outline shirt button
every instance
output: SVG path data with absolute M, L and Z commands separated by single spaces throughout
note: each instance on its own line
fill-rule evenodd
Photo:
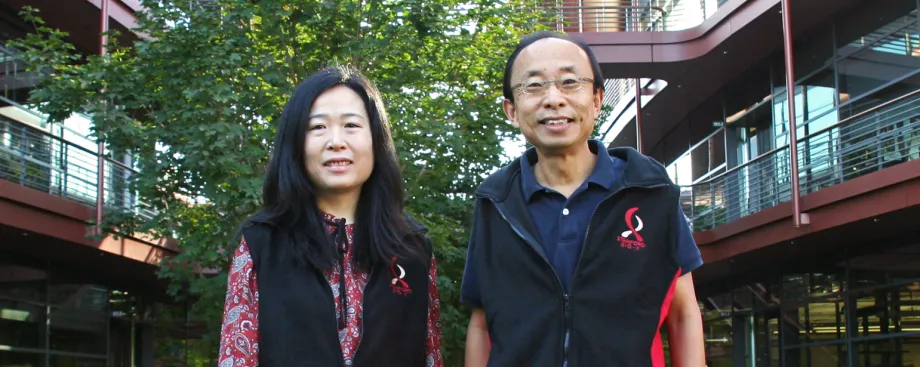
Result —
M 569 214 L 569 210 L 566 208 L 564 208 L 562 212 L 562 214 L 567 216 Z

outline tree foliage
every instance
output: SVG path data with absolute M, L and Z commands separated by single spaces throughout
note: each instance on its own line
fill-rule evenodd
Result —
M 93 115 L 95 136 L 105 141 L 113 155 L 128 155 L 138 171 L 130 182 L 146 207 L 158 213 L 151 221 L 108 211 L 106 226 L 122 233 L 146 232 L 178 239 L 182 252 L 161 268 L 161 276 L 171 280 L 173 295 L 192 295 L 196 301 L 193 312 L 216 332 L 220 321 L 232 235 L 241 221 L 259 208 L 263 172 L 278 117 L 293 87 L 318 68 L 328 65 L 350 64 L 365 72 L 379 86 L 393 123 L 394 135 L 403 166 L 408 210 L 428 226 L 436 243 L 446 351 L 449 365 L 459 365 L 468 314 L 458 303 L 472 203 L 471 195 L 486 174 L 502 163 L 501 140 L 513 134 L 500 109 L 501 79 L 505 60 L 520 35 L 539 29 L 538 15 L 526 0 L 347 0 L 334 2 L 313 0 L 143 0 L 146 11 L 139 15 L 137 34 L 145 35 L 130 44 L 109 44 L 107 55 L 75 56 L 64 34 L 47 27 L 33 10 L 26 9 L 23 16 L 37 26 L 36 33 L 13 43 L 33 68 L 47 76 L 31 97 L 53 121 L 60 121 L 78 111 Z M 215 276 L 194 269 L 219 269 Z

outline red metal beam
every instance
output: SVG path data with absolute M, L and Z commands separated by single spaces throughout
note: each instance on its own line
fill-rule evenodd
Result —
M 680 62 L 696 59 L 713 51 L 738 30 L 747 26 L 768 12 L 778 4 L 780 0 L 747 0 L 745 1 L 729 1 L 718 12 L 695 27 L 685 30 L 661 32 L 590 32 L 576 33 L 577 37 L 585 41 L 593 49 L 600 64 L 617 64 L 615 69 L 628 74 L 637 65 L 654 63 L 656 67 L 650 69 L 682 71 L 670 66 Z M 607 78 L 633 77 L 638 75 L 613 75 L 616 73 L 604 72 Z M 646 75 L 643 72 L 642 77 L 659 77 L 656 75 Z
M 85 0 L 98 8 L 104 12 L 108 12 L 110 17 L 129 30 L 134 30 L 138 26 L 135 12 L 140 11 L 140 7 L 138 1 L 117 1 L 110 4 L 111 0 Z M 109 9 L 103 9 L 107 7 Z
M 100 235 L 103 232 L 101 227 L 104 210 L 104 194 L 105 160 L 104 158 L 105 146 L 102 134 L 97 132 L 97 192 L 95 220 L 96 230 Z M 108 38 L 107 33 L 109 29 L 109 4 L 110 0 L 101 0 L 101 25 L 100 56 L 106 56 Z
M 4 225 L 19 228 L 66 241 L 94 247 L 100 247 L 100 241 L 93 242 L 87 237 L 86 223 L 94 217 L 94 209 L 78 202 L 53 195 L 8 181 L 0 179 L 0 225 Z M 134 234 L 126 239 L 147 246 L 161 247 L 172 253 L 178 253 L 176 240 L 170 238 L 162 239 L 139 233 Z M 111 238 L 104 241 L 111 242 Z
M 638 152 L 643 153 L 642 144 L 642 112 L 641 97 L 642 93 L 641 78 L 636 78 L 635 80 L 636 86 L 635 90 L 636 120 L 636 124 L 637 142 L 636 147 Z
M 783 35 L 785 70 L 785 80 L 787 92 L 787 111 L 789 123 L 791 180 L 793 220 L 794 226 L 798 229 L 802 224 L 802 215 L 800 201 L 800 188 L 799 184 L 797 127 L 795 112 L 795 85 L 793 45 L 793 36 L 791 26 L 791 19 L 790 0 L 781 0 L 783 28 Z
M 157 266 L 164 258 L 173 256 L 177 254 L 174 241 L 163 239 L 152 243 L 132 237 L 117 237 L 110 235 L 100 240 L 95 240 L 87 237 L 86 224 L 85 220 L 80 220 L 53 212 L 49 212 L 13 201 L 0 199 L 0 224 L 45 236 L 77 246 L 84 246 L 137 261 Z M 52 199 L 65 201 L 65 199 L 51 197 Z
M 694 238 L 699 245 L 707 263 L 726 259 L 732 256 L 786 241 L 793 241 L 812 233 L 845 226 L 850 223 L 897 210 L 920 206 L 920 160 L 914 160 L 838 184 L 804 196 L 801 200 L 802 208 L 810 213 L 811 222 L 809 226 L 790 231 L 787 226 L 792 223 L 790 219 L 791 203 L 787 202 L 715 228 L 711 230 L 694 233 Z
M 846 248 L 855 246 L 862 247 L 877 243 L 908 241 L 915 243 L 918 235 L 914 220 L 920 213 L 920 179 L 879 189 L 868 194 L 839 201 L 811 212 L 812 222 L 810 226 L 790 230 L 791 220 L 788 216 L 783 220 L 750 230 L 714 245 L 700 247 L 706 265 L 697 270 L 694 280 L 708 286 L 715 286 L 742 273 L 761 272 L 759 268 L 780 267 L 787 263 L 840 252 Z M 789 205 L 784 210 L 789 213 Z

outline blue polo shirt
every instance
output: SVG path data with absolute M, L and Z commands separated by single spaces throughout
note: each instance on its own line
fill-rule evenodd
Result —
M 589 140 L 590 149 L 597 157 L 593 171 L 581 186 L 568 198 L 556 191 L 543 186 L 537 181 L 533 171 L 533 166 L 538 160 L 535 150 L 529 150 L 521 160 L 521 187 L 531 220 L 539 233 L 539 240 L 546 253 L 548 259 L 563 284 L 565 291 L 569 291 L 576 264 L 584 242 L 587 226 L 593 211 L 602 200 L 622 186 L 622 174 L 627 162 L 619 158 L 612 157 L 598 140 Z M 677 232 L 677 255 L 683 274 L 693 271 L 703 264 L 700 251 L 692 235 L 692 229 L 678 204 L 675 217 Z M 461 289 L 461 296 L 464 301 L 475 306 L 481 306 L 481 301 L 478 296 L 478 280 L 471 269 L 475 264 L 467 262 Z
M 622 184 L 622 174 L 627 162 L 619 158 L 612 157 L 599 141 L 590 139 L 589 144 L 591 150 L 597 157 L 593 171 L 582 185 L 568 198 L 556 191 L 541 185 L 537 180 L 533 172 L 533 166 L 538 160 L 536 152 L 531 149 L 521 162 L 521 179 L 523 193 L 531 219 L 538 230 L 541 243 L 551 264 L 568 292 L 581 249 L 585 239 L 586 231 L 592 213 L 602 200 L 618 189 Z M 674 208 L 677 212 L 677 254 L 683 274 L 698 268 L 702 263 L 701 254 L 693 238 L 691 229 L 679 205 Z

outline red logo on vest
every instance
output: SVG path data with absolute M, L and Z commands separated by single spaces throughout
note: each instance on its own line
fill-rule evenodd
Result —
M 621 247 L 633 250 L 639 250 L 646 247 L 646 245 L 643 238 L 639 232 L 643 229 L 644 225 L 640 217 L 634 214 L 640 209 L 638 207 L 634 207 L 627 210 L 625 216 L 625 222 L 629 230 L 622 232 L 620 236 L 617 239 Z M 635 217 L 637 224 L 633 226 L 633 217 Z M 636 239 L 629 239 L 632 235 Z
M 394 277 L 391 281 L 390 287 L 393 292 L 400 295 L 405 296 L 409 295 L 412 291 L 408 284 L 404 279 L 406 274 L 405 269 L 396 263 L 397 257 L 394 256 L 391 260 L 390 269 L 391 273 Z

